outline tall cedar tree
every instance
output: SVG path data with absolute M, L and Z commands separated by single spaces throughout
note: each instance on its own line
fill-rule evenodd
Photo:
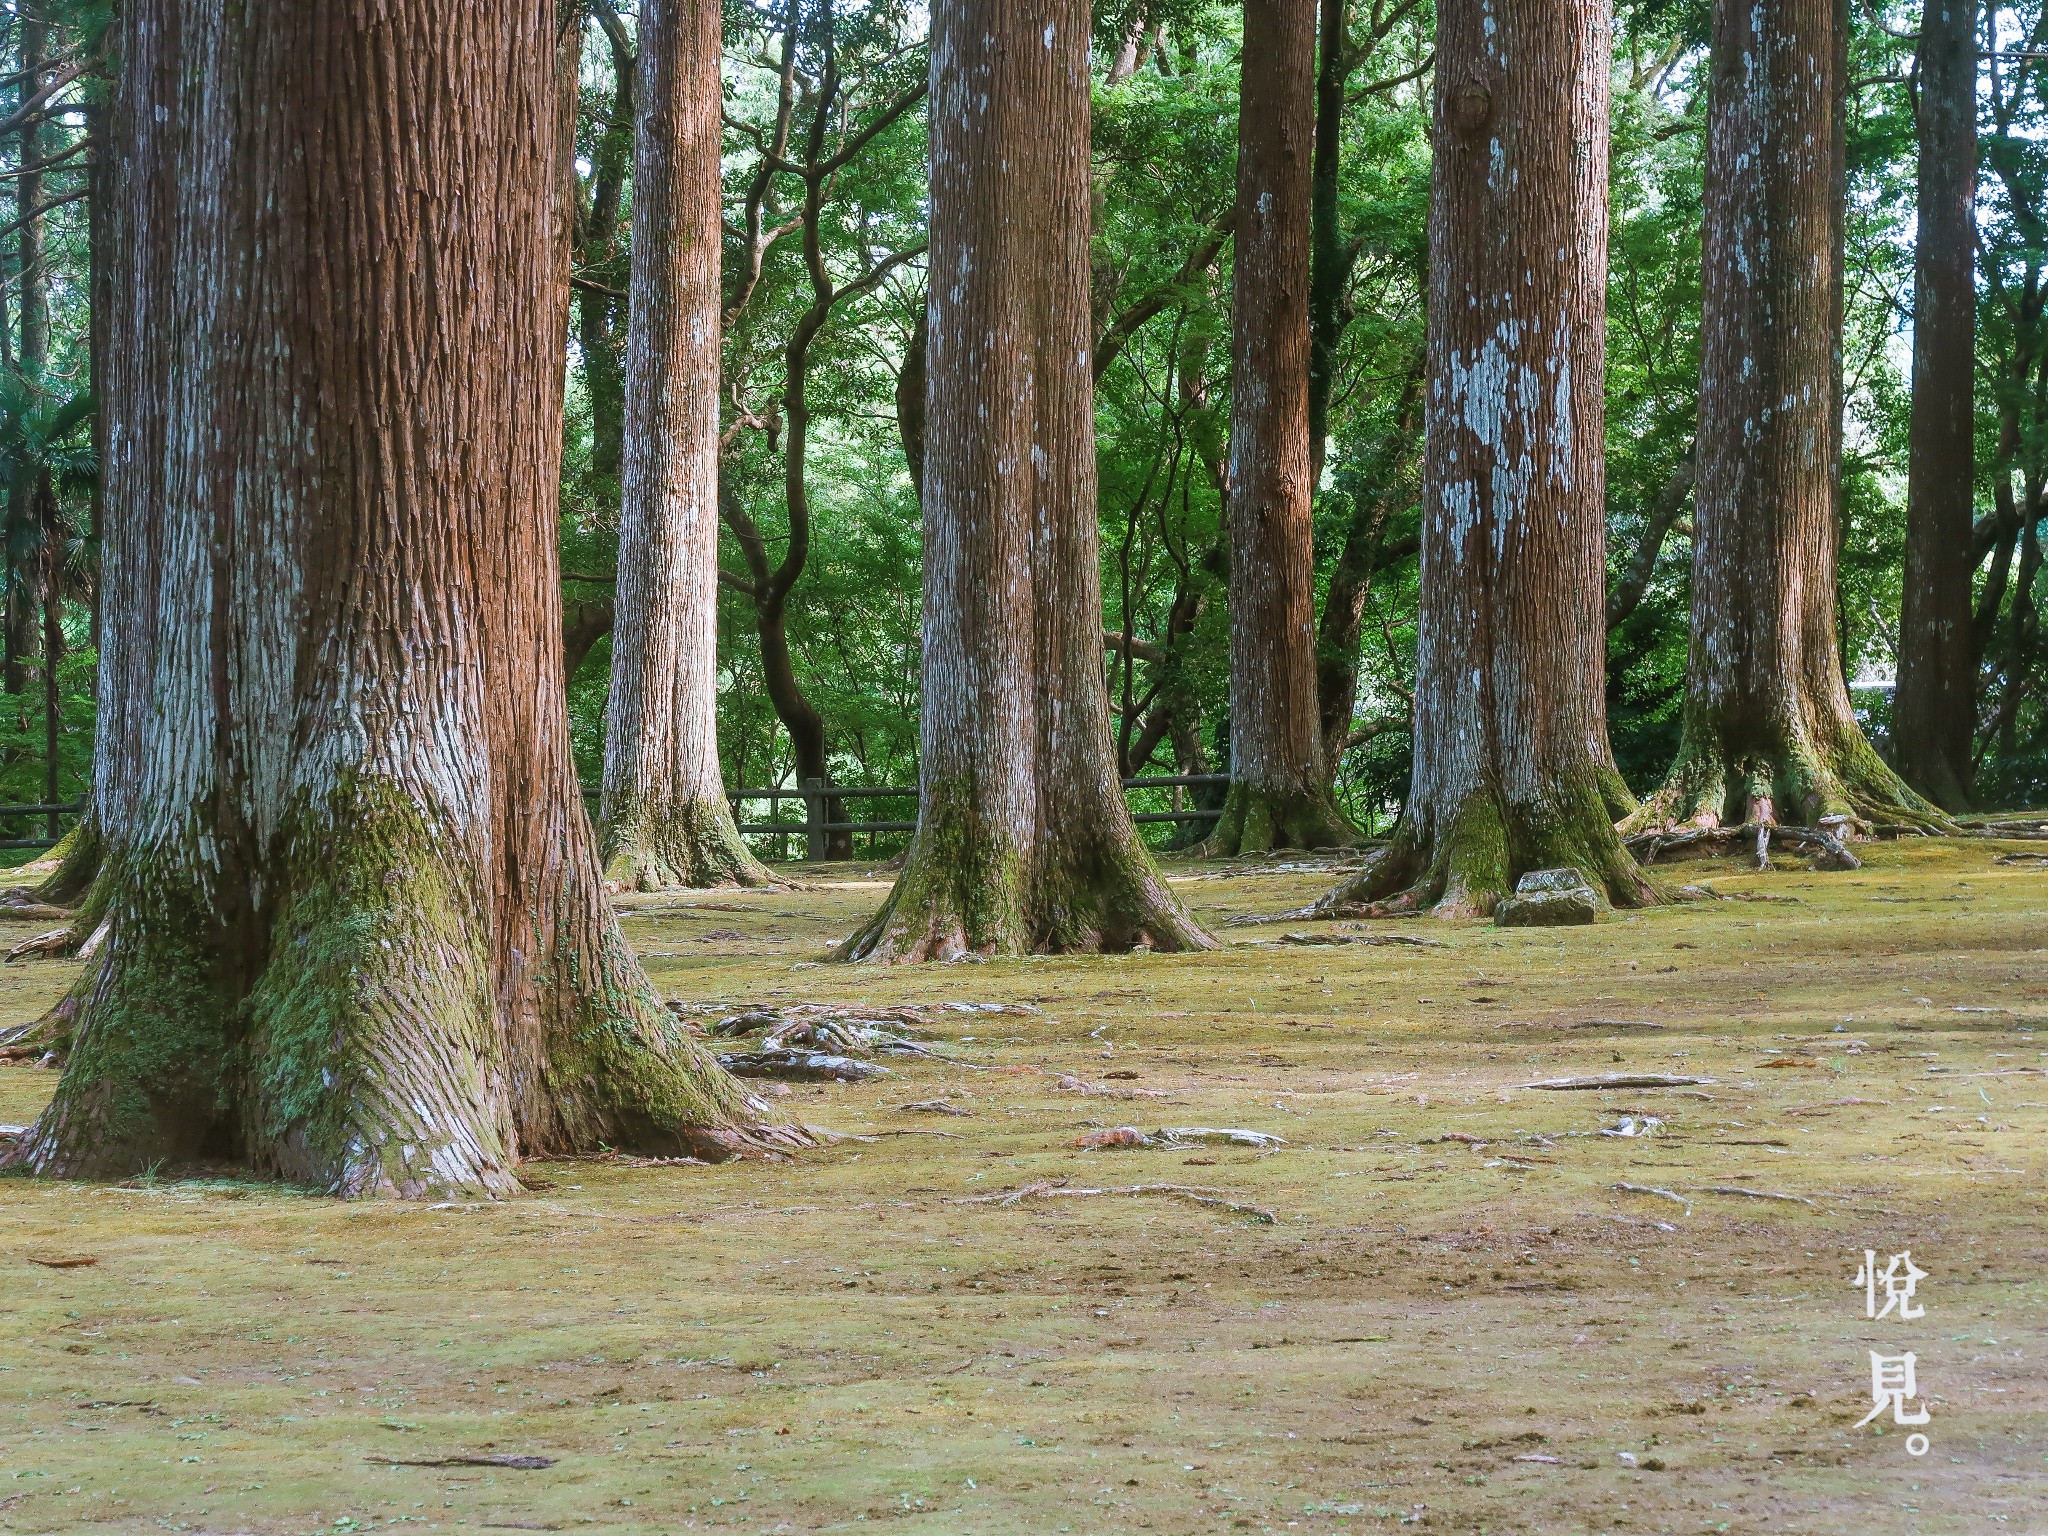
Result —
M 1317 698 L 1309 385 L 1310 357 L 1309 300 L 1311 167 L 1315 128 L 1316 0 L 1249 0 L 1245 7 L 1239 111 L 1229 484 L 1230 789 L 1208 849 L 1223 854 L 1349 844 L 1357 839 L 1331 799 Z
M 936 959 L 964 953 L 1197 948 L 1213 944 L 1168 890 L 1136 834 L 1115 773 L 1103 675 L 1089 301 L 1090 10 L 1085 0 L 938 0 L 931 13 L 931 235 L 924 502 L 923 695 L 919 826 L 887 905 L 839 951 L 843 958 Z
M 1620 843 L 1611 816 L 1627 800 L 1607 747 L 1603 682 L 1604 469 L 1602 411 L 1607 215 L 1609 24 L 1600 0 L 1452 0 L 1438 7 L 1426 434 L 1414 774 L 1406 809 L 1388 848 L 1318 908 L 1378 913 L 1430 906 L 1447 917 L 1487 913 L 1529 869 L 1575 865 L 1620 905 L 1654 900 L 1654 891 Z
M 1836 821 L 1942 826 L 1946 820 L 1879 759 L 1852 713 L 1840 656 L 1836 618 L 1841 439 L 1844 22 L 1834 0 L 1717 0 L 1713 10 L 1703 237 L 1702 352 L 1690 647 L 1681 744 L 1665 784 L 1630 820 L 1634 828 Z
M 396 0 L 376 15 L 309 2 L 227 9 L 209 0 L 136 0 L 122 9 L 112 130 L 118 306 L 105 404 L 112 415 L 107 517 L 121 580 L 107 626 L 149 636 L 132 700 L 147 700 L 130 812 L 109 828 L 110 931 L 56 1097 L 14 1154 L 44 1174 L 111 1175 L 203 1154 L 348 1194 L 512 1194 L 519 1156 L 608 1145 L 718 1155 L 788 1133 L 670 1019 L 608 913 L 571 763 L 561 674 L 555 533 L 567 271 L 560 261 L 551 7 L 495 0 L 455 8 Z
M 770 883 L 772 877 L 746 847 L 724 794 L 716 731 L 722 106 L 720 0 L 644 0 L 639 21 L 622 511 L 602 806 L 607 882 L 628 889 Z
M 1977 668 L 1972 629 L 1973 574 L 1976 177 L 1977 165 L 1975 0 L 1926 0 L 1920 36 L 1918 80 L 1918 192 L 1905 579 L 1892 733 L 1896 760 L 1903 777 L 1949 810 L 1967 809 L 1972 775 Z

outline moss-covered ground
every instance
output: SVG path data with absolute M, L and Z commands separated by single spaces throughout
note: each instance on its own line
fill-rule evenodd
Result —
M 811 964 L 886 894 L 885 873 L 805 870 L 806 890 L 628 899 L 628 930 L 666 994 L 701 1001 L 1031 1002 L 1041 1012 L 948 1016 L 949 1054 L 999 1070 L 910 1062 L 876 1085 L 794 1088 L 788 1103 L 850 1139 L 784 1164 L 533 1164 L 528 1199 L 457 1207 L 335 1202 L 256 1183 L 169 1177 L 112 1187 L 0 1179 L 0 1531 L 306 1532 L 384 1529 L 962 1533 L 1332 1531 L 1959 1533 L 2048 1531 L 2048 863 L 1995 861 L 2027 844 L 1883 844 L 1846 875 L 1694 866 L 1730 900 L 1619 915 L 1592 928 L 1544 932 L 1417 920 L 1320 931 L 1425 936 L 1442 947 L 1275 945 L 1284 928 L 1232 928 L 1220 953 L 874 968 Z M 1177 887 L 1205 921 L 1303 904 L 1332 877 L 1300 856 L 1173 867 Z M 1871 1350 L 1915 1352 L 1930 1451 L 1909 1457 L 1903 1428 L 1864 1428 Z M 1117 1124 L 1245 1127 L 1284 1135 L 1284 1148 L 1079 1151 L 1075 1137 Z M 1857 1264 L 1911 1248 L 1924 1317 L 1867 1321 Z M 1044 1182 L 1082 1189 L 1181 1183 L 1274 1213 L 1272 1222 L 1154 1194 L 959 1202 Z M 0 971 L 0 1024 L 26 1018 L 59 996 L 74 968 L 42 960 Z M 1702 1077 L 1689 1088 L 1551 1093 L 1523 1084 L 1605 1071 Z M 0 1068 L 0 1123 L 27 1121 L 51 1091 L 49 1071 Z M 552 1457 L 545 1468 L 406 1465 L 464 1454 Z M 1663 1135 L 1599 1136 L 1648 1114 Z M 944 1097 L 966 1116 L 898 1109 Z

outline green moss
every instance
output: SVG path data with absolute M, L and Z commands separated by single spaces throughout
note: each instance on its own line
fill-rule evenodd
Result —
M 1320 790 L 1290 794 L 1237 782 L 1230 785 L 1216 828 L 1201 847 L 1208 856 L 1227 856 L 1287 849 L 1316 849 L 1355 846 L 1359 835 L 1338 810 L 1328 793 Z
M 344 1194 L 506 1193 L 513 1185 L 501 1111 L 490 1081 L 502 1071 L 484 893 L 469 863 L 431 812 L 395 786 L 353 775 L 323 800 L 296 807 L 282 828 L 281 903 L 273 923 L 269 960 L 246 1004 L 252 1040 L 245 1133 L 258 1166 Z
M 774 875 L 752 854 L 739 831 L 728 804 L 722 799 L 660 804 L 636 795 L 615 811 L 603 834 L 605 881 L 610 889 L 649 892 L 674 888 L 758 887 L 776 884 Z

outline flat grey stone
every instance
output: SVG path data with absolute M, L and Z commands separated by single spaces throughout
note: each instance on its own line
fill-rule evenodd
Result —
M 1540 893 L 1567 892 L 1590 888 L 1590 881 L 1583 871 L 1575 866 L 1525 872 L 1517 883 L 1517 895 L 1527 896 Z
M 1574 889 L 1546 891 L 1506 898 L 1497 904 L 1494 914 L 1495 925 L 1503 927 L 1588 925 L 1597 921 L 1601 901 L 1591 887 L 1583 885 Z

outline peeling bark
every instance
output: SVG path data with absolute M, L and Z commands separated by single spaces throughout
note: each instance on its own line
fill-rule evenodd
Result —
M 40 1174 L 101 1177 L 194 1158 L 229 1159 L 341 1194 L 511 1194 L 517 1157 L 609 1145 L 716 1155 L 795 1136 L 674 1025 L 607 910 L 568 751 L 555 536 L 566 274 L 555 226 L 554 39 L 545 8 L 494 0 L 455 9 L 395 0 L 370 25 L 343 7 L 223 8 L 203 0 L 135 0 L 122 10 L 112 135 L 118 240 L 107 517 L 121 599 L 106 628 L 135 630 L 123 708 L 147 714 L 132 777 L 112 776 L 129 809 L 108 828 L 108 931 L 56 1097 L 13 1154 Z
M 1309 390 L 1310 171 L 1314 146 L 1315 0 L 1272 0 L 1245 6 L 1240 93 L 1229 484 L 1231 781 L 1222 816 L 1205 847 L 1214 855 L 1350 845 L 1358 839 L 1332 800 L 1317 707 Z
M 722 27 L 719 0 L 644 0 L 639 23 L 631 294 L 625 394 L 624 485 L 602 806 L 606 882 L 633 890 L 772 883 L 773 877 L 745 845 L 725 797 L 716 734 L 722 92 L 720 74 Z
M 1628 822 L 1629 831 L 1778 821 L 1821 826 L 1836 818 L 1941 829 L 1948 821 L 1879 759 L 1854 718 L 1841 670 L 1836 614 L 1841 415 L 1841 277 L 1840 272 L 1842 35 L 1836 0 L 1780 0 L 1769 8 L 1718 0 L 1714 13 L 1705 194 L 1702 345 L 1690 650 L 1680 749 L 1666 783 Z
M 1444 917 L 1487 914 L 1530 869 L 1574 865 L 1614 904 L 1639 905 L 1658 896 L 1616 836 L 1607 804 L 1620 785 L 1608 754 L 1603 683 L 1604 454 L 1602 433 L 1607 207 L 1609 33 L 1606 8 L 1592 0 L 1538 0 L 1500 10 L 1482 0 L 1457 0 L 1438 9 L 1425 458 L 1414 780 L 1392 843 L 1357 876 L 1322 899 L 1319 910 L 1375 913 L 1430 908 Z
M 1080 0 L 940 0 L 934 6 L 931 41 L 931 269 L 924 497 L 924 660 L 919 827 L 885 908 L 838 951 L 842 959 L 922 960 L 972 953 L 1206 947 L 1212 943 L 1167 888 L 1137 836 L 1115 775 L 1103 675 L 1089 311 L 1089 7 Z

